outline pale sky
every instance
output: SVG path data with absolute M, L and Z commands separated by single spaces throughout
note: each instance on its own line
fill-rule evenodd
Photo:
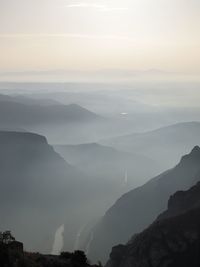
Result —
M 173 72 L 200 74 L 200 0 L 76 0 L 0 0 L 0 71 L 55 70 L 53 69 L 72 70 L 97 70 L 102 69 L 141 70 L 156 69 Z

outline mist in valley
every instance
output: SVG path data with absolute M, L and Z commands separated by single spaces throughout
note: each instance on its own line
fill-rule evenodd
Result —
M 0 0 L 0 267 L 179 267 L 200 267 L 200 77 L 200 0 L 194 0 L 40 0 Z
M 144 184 L 152 178 L 173 167 L 179 162 L 181 157 L 191 151 L 193 147 L 200 144 L 200 123 L 198 119 L 200 114 L 198 103 L 200 96 L 197 83 L 162 83 L 156 84 L 127 84 L 121 85 L 93 83 L 89 84 L 74 83 L 54 84 L 4 83 L 0 85 L 1 90 L 0 99 L 1 186 L 3 190 L 1 197 L 1 228 L 11 229 L 19 240 L 23 240 L 24 245 L 27 250 L 58 254 L 62 251 L 84 250 L 89 256 L 94 261 L 107 259 L 100 245 L 96 245 L 96 239 L 108 234 L 102 230 L 101 222 L 107 212 L 122 195 Z M 96 254 L 95 245 L 100 252 Z M 112 245 L 121 240 L 116 240 Z

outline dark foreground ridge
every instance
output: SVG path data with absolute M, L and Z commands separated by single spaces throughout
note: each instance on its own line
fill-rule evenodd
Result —
M 99 259 L 103 261 L 107 261 L 111 248 L 117 244 L 126 244 L 132 235 L 136 234 L 141 232 L 154 222 L 158 215 L 166 210 L 169 197 L 179 190 L 187 190 L 199 181 L 200 173 L 200 148 L 196 145 L 190 153 L 182 157 L 179 163 L 173 168 L 148 181 L 147 183 L 140 187 L 134 189 L 123 195 L 106 213 L 95 229 L 94 236 L 89 253 L 89 258 L 95 261 Z
M 76 251 L 72 253 L 66 252 L 62 252 L 59 256 L 55 255 L 44 255 L 39 253 L 35 253 L 25 252 L 23 248 L 23 243 L 16 241 L 11 235 L 9 231 L 0 234 L 1 237 L 6 235 L 6 238 L 0 238 L 0 266 L 3 267 L 96 267 L 101 266 L 101 264 L 97 265 L 90 265 L 88 260 L 83 251 Z
M 141 233 L 134 236 L 127 245 L 121 245 L 114 247 L 110 255 L 110 259 L 106 266 L 107 267 L 180 267 L 195 267 L 200 266 L 200 189 L 200 182 L 198 184 L 187 191 L 180 191 L 174 194 L 170 199 L 168 203 L 168 209 L 162 214 L 158 218 L 153 224 Z

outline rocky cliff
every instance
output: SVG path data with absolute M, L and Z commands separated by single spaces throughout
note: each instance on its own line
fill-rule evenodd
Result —
M 106 266 L 107 267 L 179 267 L 177 266 L 186 267 L 196 267 L 200 265 L 200 189 L 200 182 L 198 184 L 187 191 L 176 192 L 170 199 L 168 203 L 168 209 L 162 214 L 158 218 L 153 224 L 141 233 L 132 238 L 127 245 L 121 245 L 114 247 L 110 255 L 110 259 Z
M 89 255 L 90 258 L 96 260 L 100 259 L 105 260 L 108 258 L 110 249 L 116 244 L 126 243 L 133 234 L 140 232 L 143 230 L 156 219 L 159 214 L 166 210 L 169 197 L 177 191 L 182 190 L 186 190 L 188 189 L 199 181 L 200 165 L 200 148 L 196 145 L 188 155 L 183 156 L 180 162 L 173 168 L 152 179 L 144 185 L 133 190 L 124 195 L 108 210 L 103 218 L 97 226 L 94 232 L 94 236 Z

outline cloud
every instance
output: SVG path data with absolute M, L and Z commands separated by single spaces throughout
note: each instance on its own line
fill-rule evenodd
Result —
M 69 4 L 64 7 L 69 8 L 86 8 L 99 9 L 97 10 L 105 12 L 114 11 L 119 11 L 128 10 L 128 7 L 113 7 L 106 5 L 100 4 L 96 4 L 86 3 L 87 2 L 83 3 Z

